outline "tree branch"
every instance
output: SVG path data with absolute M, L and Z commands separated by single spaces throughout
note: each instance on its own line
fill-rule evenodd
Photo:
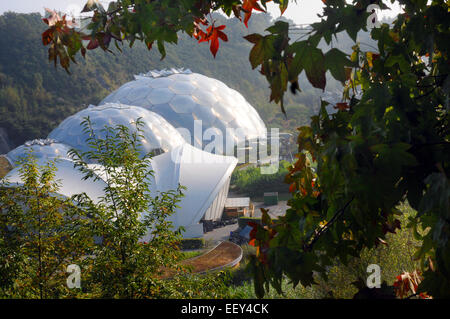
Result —
M 315 231 L 315 233 L 313 237 L 309 243 L 304 245 L 304 247 L 303 247 L 305 251 L 311 251 L 312 247 L 319 238 L 342 216 L 347 208 L 354 199 L 354 195 L 344 206 L 344 207 L 337 211 L 334 215 L 326 225 Z

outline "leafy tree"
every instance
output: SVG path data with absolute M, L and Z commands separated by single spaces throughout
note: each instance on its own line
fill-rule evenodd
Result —
M 267 214 L 263 215 L 264 227 L 258 227 L 253 231 L 258 249 L 252 262 L 257 296 L 263 296 L 271 284 L 280 292 L 283 275 L 287 275 L 294 284 L 313 284 L 313 272 L 326 273 L 326 268 L 336 257 L 345 265 L 351 256 L 358 256 L 362 248 L 371 248 L 400 226 L 397 205 L 406 200 L 418 213 L 406 225 L 415 229 L 420 226 L 428 231 L 424 235 L 416 234 L 423 244 L 415 256 L 423 262 L 424 278 L 418 290 L 436 297 L 448 297 L 450 290 L 449 196 L 449 135 L 448 124 L 450 69 L 448 58 L 450 23 L 448 5 L 444 0 L 398 0 L 404 11 L 392 24 L 384 24 L 371 30 L 371 38 L 377 41 L 376 48 L 366 52 L 356 43 L 350 56 L 335 47 L 325 52 L 317 46 L 321 40 L 330 45 L 340 32 L 345 32 L 355 41 L 359 30 L 366 30 L 372 16 L 367 10 L 368 4 L 376 4 L 385 10 L 387 1 L 379 0 L 327 0 L 320 21 L 311 25 L 312 29 L 306 37 L 291 42 L 289 23 L 278 20 L 262 34 L 250 34 L 245 37 L 253 45 L 249 59 L 253 68 L 258 68 L 270 84 L 270 100 L 278 102 L 284 112 L 284 96 L 289 87 L 293 93 L 300 89 L 298 78 L 303 72 L 313 87 L 325 89 L 327 72 L 344 85 L 342 101 L 333 105 L 337 111 L 332 115 L 327 109 L 327 102 L 323 102 L 318 115 L 312 117 L 311 127 L 300 127 L 298 140 L 299 148 L 298 160 L 286 180 L 293 190 L 293 197 L 285 217 L 273 224 Z M 254 10 L 263 11 L 268 0 L 249 0 L 127 1 L 113 1 L 106 10 L 97 1 L 89 1 L 83 11 L 94 13 L 87 26 L 90 34 L 83 34 L 67 27 L 65 20 L 54 17 L 46 21 L 50 27 L 43 35 L 44 44 L 49 44 L 49 58 L 67 70 L 76 53 L 99 47 L 106 51 L 111 43 L 143 41 L 150 50 L 155 42 L 164 58 L 164 42 L 177 43 L 177 32 L 182 31 L 202 41 L 217 42 L 218 32 L 226 29 L 211 19 L 210 13 L 221 9 L 228 16 L 234 14 L 239 20 L 243 12 L 246 26 Z M 314 171 L 305 154 L 307 150 L 318 166 Z M 290 1 L 275 0 L 283 13 Z M 83 46 L 82 38 L 90 40 L 87 48 Z M 205 24 L 210 25 L 207 34 L 202 34 Z M 217 43 L 210 47 L 215 55 Z
M 98 288 L 100 297 L 115 298 L 127 298 L 160 297 L 166 285 L 163 274 L 171 271 L 177 276 L 179 254 L 178 245 L 181 239 L 180 230 L 174 231 L 167 217 L 173 214 L 182 195 L 182 187 L 152 196 L 149 186 L 153 174 L 149 159 L 152 154 L 140 155 L 142 127 L 143 123 L 139 118 L 136 122 L 136 129 L 132 132 L 124 125 L 103 128 L 105 139 L 98 138 L 88 117 L 82 124 L 89 135 L 87 142 L 92 148 L 84 154 L 72 149 L 70 153 L 75 161 L 74 165 L 84 173 L 86 179 L 96 180 L 103 178 L 107 185 L 104 190 L 105 194 L 98 202 L 94 202 L 85 193 L 75 197 L 82 210 L 86 211 L 93 220 L 94 236 L 101 239 L 95 250 L 92 268 L 88 275 L 92 289 Z M 100 166 L 93 168 L 86 161 L 93 162 Z M 148 241 L 142 241 L 143 237 L 148 237 Z
M 68 277 L 67 266 L 75 263 L 83 269 L 87 263 L 86 255 L 90 253 L 93 243 L 93 239 L 90 233 L 89 221 L 80 209 L 69 198 L 63 199 L 59 196 L 55 196 L 59 188 L 58 181 L 55 181 L 55 169 L 54 162 L 50 162 L 40 167 L 31 152 L 24 160 L 19 170 L 24 185 L 12 185 L 4 181 L 0 186 L 0 293 L 2 297 L 17 298 L 58 298 L 65 296 L 76 295 L 77 291 L 71 292 L 65 283 Z
M 30 155 L 25 158 L 20 167 L 21 177 L 24 182 L 22 186 L 2 182 L 0 192 L 0 296 L 10 298 L 65 298 L 70 297 L 91 298 L 220 298 L 232 296 L 226 286 L 227 274 L 223 272 L 202 276 L 192 274 L 178 263 L 182 258 L 179 248 L 181 240 L 180 230 L 174 230 L 167 218 L 173 213 L 182 195 L 183 187 L 151 195 L 149 185 L 153 173 L 149 161 L 151 154 L 140 156 L 140 138 L 142 122 L 138 119 L 136 123 L 136 130 L 132 133 L 126 126 L 104 127 L 106 138 L 100 140 L 93 131 L 91 122 L 87 119 L 83 124 L 90 135 L 88 142 L 93 149 L 83 153 L 71 149 L 74 165 L 84 173 L 86 179 L 104 179 L 107 185 L 104 190 L 105 195 L 96 202 L 85 193 L 75 195 L 68 199 L 63 199 L 58 195 L 59 185 L 55 178 L 55 165 L 51 161 L 43 166 L 37 165 L 37 161 Z M 67 267 L 71 264 L 79 265 L 81 270 L 81 289 L 70 290 L 67 285 Z M 90 166 L 87 161 L 97 163 Z

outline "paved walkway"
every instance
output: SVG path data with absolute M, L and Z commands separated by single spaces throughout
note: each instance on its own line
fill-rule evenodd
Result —
M 230 232 L 235 231 L 239 228 L 237 223 L 235 224 L 229 225 L 219 228 L 217 228 L 210 232 L 206 233 L 203 237 L 205 241 L 208 246 L 212 246 L 216 245 L 221 241 L 228 241 L 230 234 Z
M 214 229 L 214 230 L 205 234 L 203 238 L 205 239 L 207 245 L 210 246 L 217 245 L 221 241 L 225 241 L 229 239 L 230 233 L 238 229 L 238 223 L 230 225 L 223 227 Z M 254 217 L 260 217 L 261 213 L 260 208 L 263 207 L 269 210 L 269 215 L 273 218 L 280 216 L 285 214 L 287 207 L 287 201 L 279 201 L 278 205 L 265 206 L 263 202 L 256 202 L 252 203 L 255 205 Z
M 287 205 L 287 201 L 280 201 L 279 200 L 278 205 L 272 205 L 268 206 L 264 205 L 264 202 L 252 202 L 255 206 L 254 215 L 254 217 L 260 217 L 262 213 L 261 212 L 260 208 L 264 208 L 269 210 L 269 215 L 273 218 L 278 218 L 276 217 L 285 215 L 285 213 L 288 207 Z

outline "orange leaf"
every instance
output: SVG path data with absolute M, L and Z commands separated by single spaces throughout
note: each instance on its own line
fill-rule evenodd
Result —
M 294 191 L 295 193 L 296 188 L 296 184 L 294 183 L 292 183 L 289 188 L 289 192 L 293 193 Z
M 96 49 L 99 45 L 99 43 L 97 39 L 93 39 L 95 40 L 91 40 L 88 44 L 86 48 L 89 50 L 91 50 Z
M 333 107 L 336 109 L 340 109 L 338 110 L 344 111 L 350 108 L 350 106 L 345 102 L 343 103 L 337 103 L 336 106 Z
M 43 45 L 48 45 L 52 40 L 52 29 L 49 29 L 45 31 L 42 35 L 42 39 Z
M 204 42 L 210 42 L 210 50 L 214 57 L 215 57 L 219 48 L 219 38 L 223 41 L 227 42 L 228 38 L 226 34 L 221 31 L 222 30 L 226 28 L 225 24 L 217 27 L 215 27 L 214 24 L 207 28 L 206 33 L 199 29 L 194 32 L 194 37 L 199 40 L 198 41 L 199 43 Z
M 244 0 L 242 7 L 242 9 L 245 13 L 244 22 L 245 25 L 248 29 L 248 22 L 251 16 L 252 12 L 253 9 L 257 11 L 265 12 L 264 9 L 262 9 L 258 3 L 258 0 Z

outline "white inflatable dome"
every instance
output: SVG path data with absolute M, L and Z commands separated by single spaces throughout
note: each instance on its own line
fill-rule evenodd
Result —
M 235 129 L 239 128 L 243 131 L 244 138 L 238 134 L 230 133 L 229 138 L 235 143 L 242 143 L 247 139 L 266 138 L 266 127 L 256 110 L 250 105 L 240 93 L 218 80 L 186 70 L 172 70 L 155 71 L 135 76 L 135 80 L 125 84 L 105 98 L 100 104 L 111 103 L 121 103 L 143 107 L 162 116 L 176 128 L 185 128 L 190 132 L 191 139 L 185 137 L 187 142 L 193 145 L 203 147 L 216 139 L 209 136 L 194 139 L 194 120 L 202 120 L 202 133 L 211 128 L 215 128 L 215 134 L 222 134 L 223 140 L 227 135 L 226 129 L 231 128 Z M 230 154 L 230 149 L 223 144 L 222 150 L 226 150 Z
M 143 123 L 142 131 L 143 137 L 141 140 L 143 155 L 149 152 L 154 152 L 158 154 L 166 152 L 176 146 L 185 143 L 183 138 L 175 128 L 159 115 L 140 107 L 113 103 L 108 103 L 100 106 L 91 106 L 67 118 L 56 128 L 49 134 L 49 138 L 57 140 L 83 152 L 91 150 L 87 142 L 88 137 L 88 133 L 84 132 L 81 124 L 87 116 L 90 118 L 94 133 L 98 138 L 105 138 L 105 132 L 101 131 L 107 126 L 114 127 L 117 125 L 123 125 L 129 128 L 130 132 L 135 132 L 136 130 L 134 123 L 140 117 Z
M 68 158 L 67 152 L 72 148 L 67 145 L 56 141 L 52 139 L 36 139 L 34 140 L 25 142 L 24 144 L 12 150 L 6 154 L 6 158 L 10 161 L 11 165 L 14 166 L 29 154 L 30 151 L 35 158 L 42 159 Z
M 220 220 L 228 192 L 231 175 L 237 163 L 237 159 L 233 157 L 216 155 L 198 149 L 186 143 L 184 143 L 165 153 L 154 157 L 149 160 L 153 175 L 147 176 L 149 183 L 150 194 L 154 197 L 160 192 L 176 189 L 179 184 L 187 187 L 185 195 L 181 200 L 174 214 L 168 218 L 176 229 L 181 226 L 186 229 L 182 234 L 184 238 L 203 237 L 203 226 L 200 220 Z M 76 194 L 85 193 L 96 203 L 105 196 L 106 179 L 104 169 L 100 164 L 89 164 L 89 168 L 101 178 L 95 181 L 91 178 L 83 181 L 83 174 L 76 168 L 71 160 L 62 159 L 54 163 L 57 169 L 55 179 L 60 181 L 60 187 L 58 194 L 68 198 Z M 16 167 L 5 176 L 12 186 L 22 185 L 23 181 L 19 171 L 19 167 Z M 45 159 L 41 158 L 37 161 L 39 165 L 45 165 Z M 142 240 L 148 241 L 151 237 L 149 232 Z
M 221 219 L 230 184 L 231 175 L 237 163 L 237 159 L 230 156 L 222 156 L 203 151 L 185 143 L 168 152 L 154 157 L 149 160 L 153 174 L 147 177 L 151 196 L 156 197 L 161 192 L 177 189 L 179 184 L 185 186 L 184 197 L 182 197 L 174 214 L 168 217 L 175 229 L 181 226 L 185 229 L 182 234 L 184 238 L 203 237 L 203 228 L 202 219 L 216 221 Z M 106 175 L 102 166 L 93 164 L 88 166 L 99 176 L 105 180 Z M 148 233 L 144 238 L 145 242 L 151 239 Z
M 84 177 L 83 173 L 74 167 L 74 162 L 67 159 L 60 159 L 54 163 L 56 168 L 54 181 L 59 181 L 60 187 L 58 191 L 58 194 L 63 196 L 69 198 L 73 195 L 80 194 L 84 192 L 96 203 L 100 201 L 101 198 L 105 196 L 104 190 L 107 185 L 103 180 L 99 179 L 95 181 L 92 179 L 84 180 L 83 177 Z M 24 182 L 20 173 L 20 166 L 17 166 L 5 176 L 11 186 L 23 185 Z M 40 166 L 46 165 L 47 160 L 44 158 L 39 158 L 36 163 Z

